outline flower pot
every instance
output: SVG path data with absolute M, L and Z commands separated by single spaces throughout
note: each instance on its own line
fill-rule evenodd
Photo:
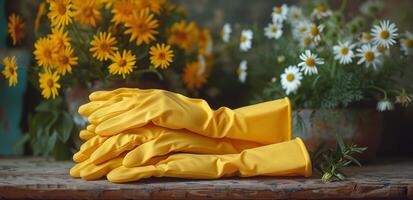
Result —
M 328 147 L 335 147 L 335 134 L 341 135 L 345 142 L 353 142 L 359 146 L 364 147 L 368 147 L 368 149 L 360 155 L 358 155 L 358 158 L 363 161 L 370 161 L 374 159 L 378 150 L 380 142 L 382 129 L 383 125 L 382 120 L 382 114 L 374 109 L 335 109 L 331 110 L 317 109 L 302 109 L 293 112 L 294 119 L 293 120 L 294 127 L 293 129 L 295 137 L 301 137 L 310 151 L 314 151 L 320 143 L 325 142 Z

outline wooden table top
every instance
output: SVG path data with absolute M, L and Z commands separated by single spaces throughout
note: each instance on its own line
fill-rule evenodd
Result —
M 70 198 L 81 199 L 117 199 L 121 198 L 136 199 L 152 198 L 159 199 L 242 199 L 344 199 L 372 199 L 376 198 L 401 199 L 413 198 L 413 160 L 408 161 L 388 162 L 360 167 L 350 167 L 344 170 L 351 177 L 345 181 L 323 184 L 317 176 L 309 178 L 288 178 L 266 177 L 242 178 L 232 178 L 213 180 L 197 180 L 162 178 L 153 178 L 126 184 L 114 184 L 105 180 L 89 181 L 71 178 L 68 173 L 73 163 L 69 161 L 61 162 L 46 161 L 40 158 L 21 158 L 17 159 L 3 158 L 0 162 L 0 198 L 66 199 Z

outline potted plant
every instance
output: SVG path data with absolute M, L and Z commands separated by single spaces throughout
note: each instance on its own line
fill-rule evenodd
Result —
M 336 140 L 335 134 L 339 134 L 346 140 L 351 140 L 360 146 L 369 147 L 364 154 L 364 160 L 373 158 L 379 145 L 382 122 L 381 112 L 394 109 L 395 104 L 407 106 L 411 101 L 410 87 L 397 81 L 404 78 L 403 73 L 408 63 L 412 62 L 413 36 L 412 32 L 399 30 L 396 24 L 388 20 L 379 20 L 376 15 L 383 6 L 380 1 L 369 1 L 360 7 L 362 15 L 349 16 L 350 11 L 345 10 L 347 0 L 343 2 L 337 10 L 333 10 L 326 2 L 307 2 L 301 7 L 285 4 L 274 7 L 272 12 L 268 19 L 269 24 L 265 27 L 225 24 L 222 29 L 222 40 L 230 50 L 228 55 L 240 62 L 239 67 L 232 73 L 238 75 L 240 82 L 248 86 L 255 94 L 254 103 L 288 96 L 291 100 L 294 110 L 294 134 L 303 138 L 309 149 L 314 150 L 322 141 L 334 145 Z

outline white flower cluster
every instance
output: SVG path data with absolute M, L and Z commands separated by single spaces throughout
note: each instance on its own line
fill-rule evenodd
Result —
M 329 67 L 337 63 L 341 65 L 363 65 L 367 68 L 378 70 L 382 64 L 385 56 L 390 56 L 390 47 L 396 44 L 399 36 L 398 29 L 395 24 L 387 20 L 380 21 L 377 25 L 374 25 L 370 31 L 361 33 L 357 36 L 352 37 L 343 32 L 343 36 L 336 42 L 325 40 L 326 34 L 332 26 L 322 19 L 333 16 L 333 11 L 325 4 L 318 4 L 313 10 L 309 16 L 304 16 L 302 8 L 295 6 L 284 5 L 273 7 L 271 15 L 271 21 L 264 29 L 264 35 L 271 40 L 279 40 L 285 32 L 284 28 L 289 25 L 291 28 L 292 37 L 301 48 L 298 57 L 300 61 L 295 65 L 289 65 L 280 76 L 281 87 L 285 90 L 286 95 L 295 94 L 299 88 L 303 79 L 307 76 L 320 76 L 318 67 L 325 64 L 325 60 L 317 55 L 323 55 L 334 59 L 329 61 Z M 239 47 L 242 52 L 248 52 L 252 47 L 253 31 L 249 29 L 245 29 L 241 31 L 239 42 Z M 411 55 L 413 51 L 413 34 L 407 31 L 399 38 L 400 46 L 405 55 Z M 237 72 L 240 82 L 245 83 L 247 76 L 247 61 L 243 60 L 240 64 Z M 229 42 L 232 31 L 231 25 L 227 23 L 222 28 L 221 35 L 224 42 Z M 380 110 L 387 110 L 392 108 L 384 100 L 379 102 L 377 108 Z M 363 6 L 367 7 L 381 7 L 377 2 L 372 2 Z M 274 84 L 278 84 L 275 77 L 271 80 Z

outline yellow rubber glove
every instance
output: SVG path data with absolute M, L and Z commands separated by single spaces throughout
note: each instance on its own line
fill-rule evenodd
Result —
M 89 159 L 90 155 L 98 149 L 109 137 L 104 137 L 97 135 L 88 140 L 84 143 L 81 146 L 79 151 L 73 155 L 73 160 L 76 162 L 82 162 L 88 159 Z
M 129 152 L 124 159 L 125 166 L 138 166 L 143 164 L 152 158 L 158 156 L 165 155 L 172 152 L 184 152 L 206 154 L 223 154 L 238 153 L 245 149 L 261 146 L 257 143 L 237 140 L 223 139 L 215 139 L 192 133 L 186 130 L 176 130 L 159 127 L 152 125 L 148 125 L 144 127 L 128 130 L 115 136 L 107 137 L 96 136 L 83 144 L 78 152 L 73 156 L 74 162 L 81 162 L 88 159 L 95 164 L 99 164 L 116 157 L 125 152 Z
M 156 164 L 130 168 L 122 166 L 112 170 L 107 174 L 107 179 L 112 182 L 118 183 L 134 181 L 150 177 L 172 177 L 183 178 L 206 179 L 213 179 L 225 176 L 233 176 L 237 175 L 242 177 L 259 176 L 257 175 L 270 176 L 311 176 L 312 172 L 311 163 L 308 153 L 301 139 L 297 139 L 281 143 L 268 145 L 246 150 L 238 154 L 216 155 L 182 154 L 174 154 Z
M 108 136 L 118 134 L 125 130 L 133 128 L 140 127 L 152 122 L 156 125 L 172 129 L 186 129 L 192 132 L 215 138 L 227 138 L 257 142 L 263 144 L 270 144 L 288 140 L 291 138 L 291 107 L 288 98 L 262 103 L 233 110 L 226 107 L 222 107 L 217 110 L 212 110 L 205 100 L 188 98 L 182 95 L 162 90 L 119 89 L 112 92 L 103 92 L 93 93 L 90 95 L 91 103 L 83 105 L 79 109 L 79 113 L 83 115 L 90 114 L 88 118 L 90 122 L 96 125 L 95 133 L 104 136 Z M 108 96 L 110 102 L 101 107 L 94 105 L 93 100 L 100 101 Z M 119 93 L 124 95 L 116 103 L 112 103 L 111 97 L 116 98 Z
M 80 163 L 78 163 L 70 169 L 70 175 L 75 178 L 82 178 L 88 180 L 94 180 L 99 179 L 105 176 L 112 170 L 116 168 L 121 166 L 124 155 L 123 153 L 122 155 L 98 165 L 93 164 L 90 160 L 87 160 Z M 162 160 L 168 158 L 165 156 L 161 156 L 152 159 L 148 161 L 147 165 L 152 165 L 161 161 Z

